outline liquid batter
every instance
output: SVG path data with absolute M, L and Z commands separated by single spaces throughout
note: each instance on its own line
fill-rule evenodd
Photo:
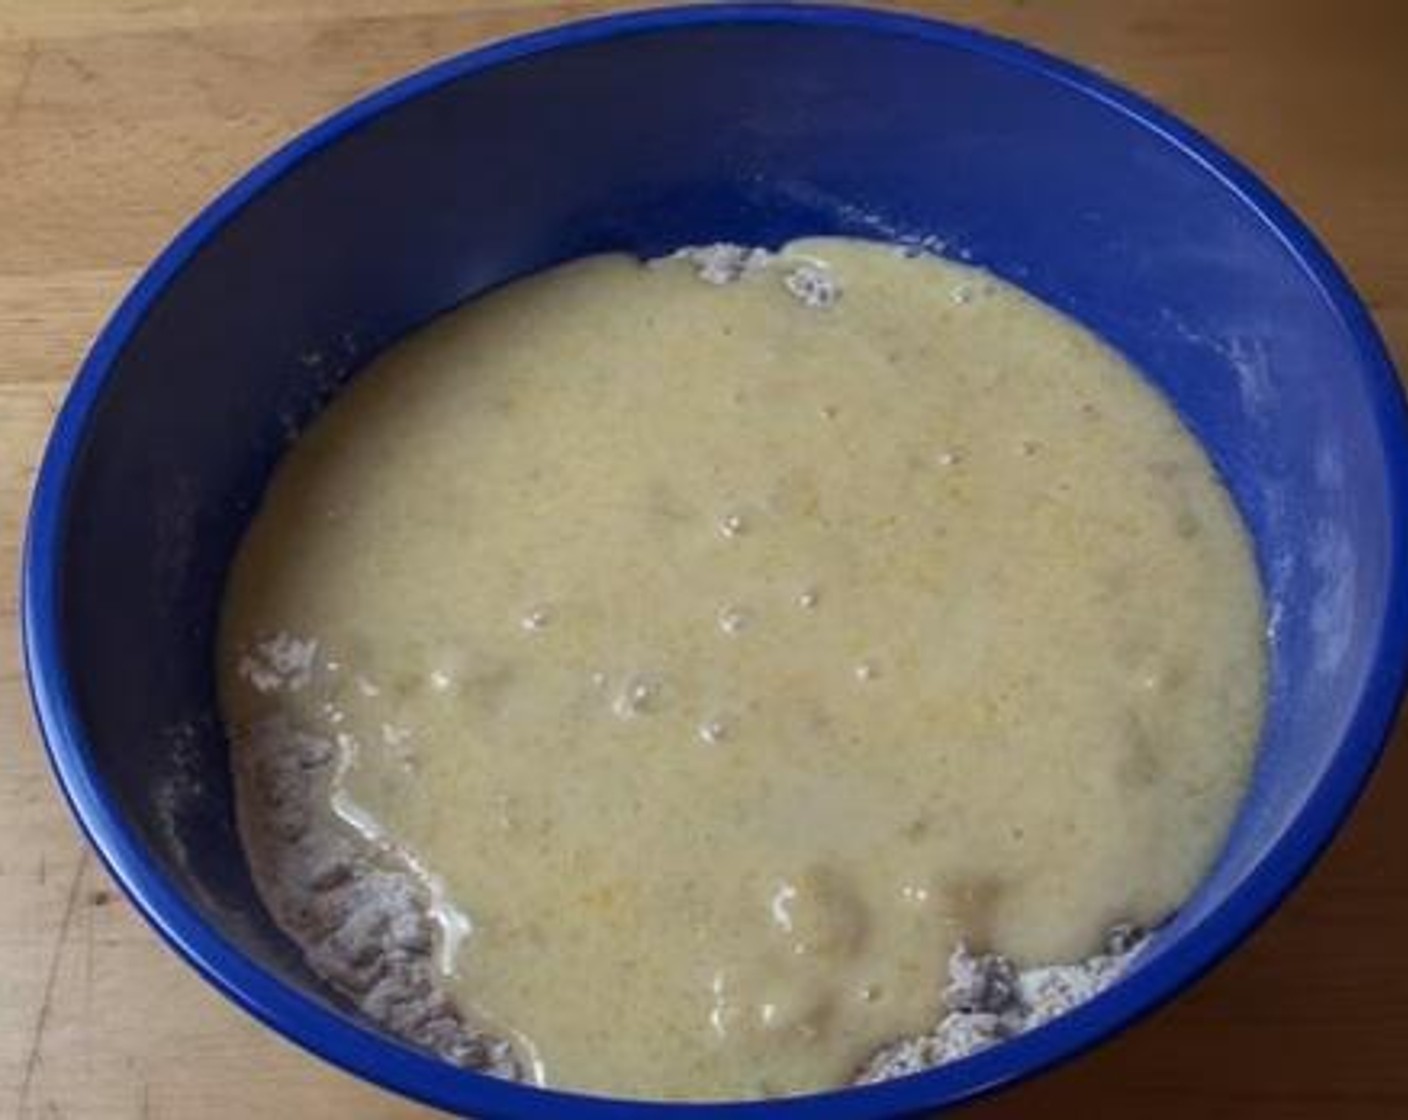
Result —
M 1186 897 L 1221 845 L 1248 773 L 1263 707 L 1264 618 L 1247 536 L 1199 447 L 1137 372 L 1078 325 L 983 272 L 862 242 L 800 242 L 727 284 L 702 283 L 690 260 L 584 259 L 520 281 L 448 314 L 381 357 L 305 434 L 279 469 L 233 568 L 221 637 L 222 702 L 235 738 L 272 717 L 339 745 L 339 811 L 412 851 L 467 920 L 447 981 L 468 1015 L 511 1040 L 540 1079 L 557 1086 L 652 1098 L 748 1098 L 841 1086 L 878 1047 L 936 1022 L 947 956 L 959 941 L 1030 963 L 1081 959 L 1116 922 L 1157 923 Z M 292 641 L 300 653 L 294 674 L 267 671 Z

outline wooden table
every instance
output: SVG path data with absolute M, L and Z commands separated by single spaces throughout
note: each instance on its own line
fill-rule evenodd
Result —
M 0 648 L 0 1109 L 17 1118 L 412 1118 L 430 1114 L 354 1081 L 285 1044 L 219 998 L 155 939 L 82 846 L 43 761 L 24 694 L 14 618 L 17 551 L 32 472 L 57 404 L 87 343 L 138 270 L 206 198 L 263 153 L 350 98 L 432 60 L 487 39 L 614 5 L 502 0 L 0 0 L 0 624 L 9 635 Z M 1293 1120 L 1408 1117 L 1408 743 L 1397 744 L 1347 832 L 1303 889 L 1247 947 L 1186 998 L 1083 1061 L 970 1110 L 970 1117 L 1179 1117 Z M 1365 293 L 1401 362 L 1408 357 L 1408 8 L 1390 0 L 1141 0 L 914 2 L 906 6 L 1013 34 L 1106 71 L 1181 112 L 1261 170 L 1321 232 Z

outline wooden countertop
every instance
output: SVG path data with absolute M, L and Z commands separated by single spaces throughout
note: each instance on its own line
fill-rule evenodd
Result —
M 226 1003 L 165 949 L 112 887 L 79 840 L 47 770 L 24 695 L 14 604 L 17 552 L 32 472 L 57 404 L 89 340 L 137 271 L 205 199 L 262 154 L 348 99 L 421 65 L 489 38 L 622 5 L 496 0 L 0 0 L 0 623 L 7 635 L 0 647 L 0 1111 L 23 1120 L 278 1117 L 400 1120 L 432 1114 L 352 1080 L 287 1045 Z M 1398 742 L 1348 830 L 1294 899 L 1243 950 L 1182 1000 L 1089 1057 L 966 1112 L 971 1117 L 1181 1117 L 1291 1120 L 1408 1117 L 1408 743 Z M 1011 34 L 1094 66 L 1167 104 L 1251 162 L 1315 225 L 1359 285 L 1402 364 L 1408 357 L 1408 7 L 1391 0 L 1086 0 L 1064 3 L 912 1 L 905 6 Z

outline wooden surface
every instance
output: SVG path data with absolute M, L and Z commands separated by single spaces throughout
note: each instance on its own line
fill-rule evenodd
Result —
M 53 412 L 86 345 L 134 274 L 201 203 L 257 157 L 346 100 L 424 63 L 487 39 L 609 6 L 506 0 L 0 0 L 0 623 L 7 635 L 0 647 L 0 1115 L 22 1118 L 232 1118 L 249 1116 L 402 1120 L 431 1114 L 363 1085 L 293 1049 L 228 1005 L 156 941 L 82 847 L 43 761 L 23 691 L 15 618 L 16 557 L 32 471 Z M 1364 1120 L 1408 1116 L 1408 747 L 1398 743 L 1348 830 L 1300 893 L 1243 951 L 1184 999 L 1088 1058 L 967 1112 L 990 1120 L 1041 1115 Z M 1262 171 L 1320 231 L 1366 295 L 1401 363 L 1408 358 L 1408 10 L 1393 0 L 1227 0 L 1049 3 L 990 0 L 906 5 L 1018 36 L 1106 71 L 1183 113 Z

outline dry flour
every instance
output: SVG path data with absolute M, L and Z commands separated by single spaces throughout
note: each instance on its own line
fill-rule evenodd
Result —
M 349 745 L 302 733 L 277 716 L 237 732 L 233 752 L 238 788 L 237 808 L 245 847 L 259 892 L 278 925 L 298 943 L 310 968 L 382 1028 L 455 1064 L 513 1078 L 522 1076 L 510 1045 L 470 1026 L 443 987 L 445 947 L 452 938 L 456 917 L 438 897 L 438 886 L 407 852 L 356 830 L 335 811 L 340 775 L 348 761 Z M 311 664 L 313 645 L 281 634 L 251 653 L 242 670 L 261 689 L 301 687 Z
M 1045 1023 L 1094 997 L 1120 976 L 1144 942 L 1141 932 L 1123 927 L 1112 932 L 1105 951 L 1082 962 L 1019 970 L 1010 960 L 998 955 L 972 953 L 961 945 L 949 958 L 949 983 L 943 995 L 947 1013 L 933 1031 L 921 1036 L 901 1040 L 882 1049 L 858 1074 L 857 1084 L 873 1083 L 918 1072 L 973 1054 Z

